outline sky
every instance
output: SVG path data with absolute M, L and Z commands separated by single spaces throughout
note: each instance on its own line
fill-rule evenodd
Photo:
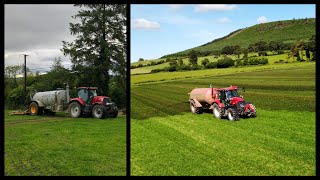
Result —
M 307 5 L 291 5 L 287 4 L 263 5 L 255 5 L 243 4 L 239 5 L 233 4 L 211 4 L 191 5 L 173 4 L 167 5 L 164 4 L 160 5 L 131 5 L 131 53 L 131 62 L 136 62 L 139 58 L 148 59 L 156 59 L 162 56 L 198 46 L 224 36 L 235 30 L 248 27 L 257 24 L 281 20 L 289 20 L 301 18 L 316 18 L 315 5 L 311 4 Z
M 78 8 L 71 5 L 19 5 L 11 4 L 5 6 L 5 66 L 16 65 L 22 65 L 24 62 L 24 56 L 21 54 L 28 54 L 27 59 L 27 67 L 34 72 L 39 71 L 42 73 L 49 71 L 54 59 L 60 57 L 65 68 L 71 68 L 71 62 L 69 58 L 64 56 L 60 50 L 62 47 L 62 40 L 70 42 L 75 38 L 70 34 L 69 27 L 69 23 L 76 21 L 70 16 L 77 14 Z

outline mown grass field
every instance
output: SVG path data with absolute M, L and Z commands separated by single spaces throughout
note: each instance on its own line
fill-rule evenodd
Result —
M 187 78 L 188 72 L 183 75 L 174 73 L 157 73 L 158 77 L 146 75 L 132 76 L 131 101 L 131 175 L 138 175 L 315 175 L 315 143 L 315 63 L 294 63 L 282 65 L 270 65 L 268 69 L 239 69 L 235 72 L 230 69 L 213 73 L 218 70 L 204 71 L 194 71 L 189 73 L 200 74 L 191 78 Z M 188 99 L 188 92 L 197 87 L 209 87 L 210 82 L 216 87 L 222 87 L 233 85 L 246 88 L 245 92 L 240 91 L 246 100 L 255 104 L 258 113 L 256 118 L 245 119 L 235 122 L 230 122 L 225 119 L 220 120 L 214 119 L 211 113 L 206 113 L 199 115 L 190 114 Z
M 5 111 L 5 175 L 12 176 L 23 176 L 28 175 L 33 176 L 37 175 L 70 176 L 78 175 L 85 176 L 107 175 L 118 176 L 126 176 L 126 116 L 122 115 L 115 119 L 108 119 L 100 120 L 92 118 L 80 118 L 76 119 L 68 117 L 66 114 L 62 113 L 52 116 L 30 116 L 26 115 L 18 116 L 9 116 L 10 111 Z

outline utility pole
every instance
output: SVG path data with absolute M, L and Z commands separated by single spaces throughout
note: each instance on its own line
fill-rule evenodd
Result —
M 23 54 L 24 56 L 24 104 L 26 107 L 26 98 L 27 94 L 26 89 L 26 79 L 27 75 L 26 62 L 26 58 L 28 55 L 27 54 Z

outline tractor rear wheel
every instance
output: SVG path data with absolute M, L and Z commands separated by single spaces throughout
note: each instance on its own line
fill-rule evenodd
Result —
M 81 114 L 82 110 L 81 112 L 81 105 L 77 102 L 72 102 L 69 106 L 69 110 L 68 110 L 71 117 L 74 118 L 78 118 Z
M 92 110 L 92 114 L 94 118 L 103 119 L 105 118 L 106 111 L 104 106 L 100 105 L 95 105 Z
M 192 113 L 195 114 L 202 114 L 203 113 L 203 109 L 200 107 L 196 107 L 194 102 L 192 99 L 190 102 L 190 108 Z
M 218 104 L 214 103 L 216 104 L 213 104 L 213 114 L 215 118 L 220 119 L 222 118 L 222 111 L 220 107 L 219 108 Z
M 40 114 L 39 111 L 39 107 L 37 103 L 35 102 L 31 102 L 29 106 L 29 109 L 30 115 L 36 115 Z
M 227 116 L 230 121 L 235 121 L 239 120 L 239 116 L 236 109 L 234 108 L 229 108 L 227 111 Z
M 252 117 L 256 117 L 256 109 L 254 105 L 252 104 L 250 104 L 250 109 L 251 107 L 252 112 L 250 116 Z

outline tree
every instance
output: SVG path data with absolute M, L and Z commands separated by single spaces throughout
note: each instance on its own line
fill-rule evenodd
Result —
M 290 53 L 288 58 L 292 57 L 296 57 L 297 59 L 297 61 L 299 61 L 303 60 L 303 56 L 301 59 L 300 55 L 300 51 L 304 50 L 305 44 L 304 40 L 298 40 L 300 41 L 296 41 L 292 46 L 290 50 Z
M 189 53 L 189 60 L 190 64 L 195 65 L 196 65 L 198 60 L 196 52 L 193 50 Z
M 243 59 L 247 59 L 248 57 L 248 50 L 249 49 L 245 48 L 243 49 L 242 50 L 243 55 L 244 53 Z
M 56 58 L 55 58 L 51 67 L 51 71 L 58 71 L 65 68 L 64 67 L 62 64 L 62 61 L 60 57 Z
M 144 59 L 143 58 L 139 58 L 138 62 L 144 61 Z
M 205 58 L 206 59 L 202 60 L 201 64 L 204 66 L 205 66 L 209 63 L 209 59 Z
M 81 8 L 75 16 L 71 17 L 75 19 L 79 19 L 79 21 L 75 23 L 70 23 L 70 30 L 71 34 L 76 36 L 76 39 L 72 42 L 63 41 L 63 48 L 61 49 L 65 56 L 69 55 L 72 63 L 72 70 L 77 73 L 77 78 L 79 78 L 79 82 L 84 82 L 89 84 L 82 84 L 84 85 L 100 87 L 104 93 L 109 93 L 109 82 L 112 75 L 117 76 L 121 79 L 118 85 L 125 88 L 126 74 L 126 48 L 127 44 L 126 39 L 126 5 L 120 4 L 76 4 L 77 7 Z
M 240 57 L 241 51 L 241 47 L 239 45 L 235 45 L 237 46 L 234 46 L 234 55 L 235 53 L 238 57 L 239 59 Z
M 270 41 L 268 45 L 269 50 L 273 51 L 273 54 L 275 54 L 275 53 L 278 49 L 278 43 L 274 41 Z

